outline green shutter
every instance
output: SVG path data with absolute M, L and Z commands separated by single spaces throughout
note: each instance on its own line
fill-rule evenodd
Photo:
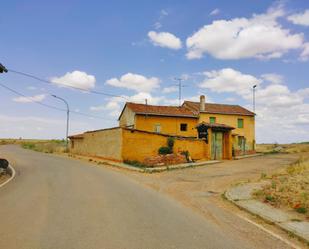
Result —
M 209 121 L 211 124 L 216 123 L 216 117 L 211 117 L 210 116 Z
M 239 118 L 238 120 L 238 124 L 237 127 L 239 128 L 243 128 L 244 126 L 244 124 L 243 119 Z

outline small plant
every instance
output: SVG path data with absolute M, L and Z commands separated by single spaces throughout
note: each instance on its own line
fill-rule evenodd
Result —
M 269 195 L 268 194 L 265 198 L 266 201 L 269 202 L 275 202 L 275 198 L 273 196 Z
M 123 162 L 126 164 L 128 164 L 135 167 L 142 168 L 146 168 L 147 166 L 140 162 L 136 160 L 124 160 Z
M 266 179 L 267 175 L 266 173 L 261 173 L 260 179 L 261 178 L 262 179 Z
M 295 208 L 295 211 L 302 214 L 306 214 L 308 210 L 306 209 L 308 208 L 302 207 L 297 207 L 299 208 Z
M 161 155 L 165 155 L 173 153 L 172 152 L 170 148 L 165 146 L 163 146 L 159 148 L 158 153 Z
M 187 161 L 187 162 L 191 162 L 193 160 L 190 158 L 190 154 L 189 151 L 182 151 L 181 154 L 185 156 Z

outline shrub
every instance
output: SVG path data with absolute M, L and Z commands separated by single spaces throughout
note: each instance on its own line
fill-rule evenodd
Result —
M 171 154 L 172 152 L 170 148 L 165 146 L 163 146 L 159 148 L 158 153 L 161 155 Z
M 170 150 L 173 151 L 174 144 L 175 140 L 173 137 L 168 137 L 167 141 L 167 145 Z

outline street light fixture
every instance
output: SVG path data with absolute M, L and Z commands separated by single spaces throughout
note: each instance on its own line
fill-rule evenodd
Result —
M 5 66 L 0 63 L 0 73 L 7 73 L 8 71 Z
M 68 102 L 64 99 L 55 95 L 50 95 L 53 97 L 61 100 L 66 104 L 67 110 L 67 115 L 66 130 L 66 148 L 68 152 L 68 140 L 69 124 L 69 107 Z

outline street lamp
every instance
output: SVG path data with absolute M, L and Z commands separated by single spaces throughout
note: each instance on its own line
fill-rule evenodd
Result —
M 0 73 L 7 73 L 8 71 L 5 66 L 0 63 Z
M 253 111 L 255 114 L 255 89 L 257 86 L 258 85 L 254 85 L 253 88 Z
M 53 97 L 61 100 L 66 104 L 67 110 L 67 116 L 66 131 L 66 148 L 68 151 L 68 139 L 69 123 L 69 107 L 68 102 L 64 99 L 55 95 L 50 95 Z

